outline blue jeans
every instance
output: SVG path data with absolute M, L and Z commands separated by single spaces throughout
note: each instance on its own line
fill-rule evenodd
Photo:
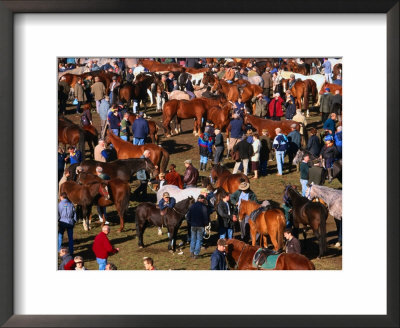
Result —
M 62 241 L 65 230 L 67 230 L 68 238 L 68 243 L 70 255 L 72 256 L 74 252 L 73 245 L 74 247 L 73 235 L 73 231 L 74 225 L 71 225 L 63 222 L 59 222 L 58 241 L 58 251 L 60 251 L 62 243 Z
M 136 145 L 144 145 L 144 140 L 146 139 L 142 138 L 134 138 L 133 140 L 133 144 Z
M 105 270 L 107 262 L 107 259 L 96 258 L 96 260 L 99 265 L 99 270 Z
M 195 254 L 193 255 L 199 255 L 201 248 L 202 241 L 205 228 L 203 227 L 191 227 L 191 233 L 190 252 L 193 253 Z
M 113 93 L 111 90 L 109 94 L 110 105 L 113 104 Z
M 207 164 L 208 160 L 208 157 L 206 156 L 200 155 L 200 163 L 202 163 Z
M 125 141 L 128 141 L 128 136 L 120 136 L 121 139 Z
M 220 239 L 224 238 L 225 239 L 227 235 L 229 240 L 233 238 L 233 229 L 231 228 L 220 227 L 219 230 L 219 237 Z
M 111 130 L 114 135 L 119 136 L 119 129 L 111 129 Z
M 307 188 L 308 180 L 304 179 L 300 179 L 300 182 L 302 186 L 302 196 L 305 197 Z
M 278 173 L 281 175 L 282 175 L 284 161 L 285 151 L 276 151 L 276 157 Z

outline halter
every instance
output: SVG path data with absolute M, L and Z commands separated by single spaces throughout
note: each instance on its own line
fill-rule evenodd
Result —
M 246 244 L 245 242 L 243 246 L 237 262 L 236 263 L 234 269 L 237 269 L 238 268 L 240 259 L 245 247 L 248 245 Z

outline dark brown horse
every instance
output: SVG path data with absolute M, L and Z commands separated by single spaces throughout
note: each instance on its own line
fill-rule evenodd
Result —
M 154 144 L 158 144 L 159 139 L 158 134 L 159 127 L 158 126 L 156 122 L 152 120 L 147 120 L 149 128 L 149 135 L 151 139 Z M 131 125 L 133 124 L 137 117 L 136 114 L 130 113 L 128 119 Z
M 94 204 L 104 207 L 115 205 L 117 211 L 120 219 L 120 227 L 118 231 L 119 232 L 123 231 L 124 227 L 124 217 L 129 206 L 130 192 L 130 187 L 129 183 L 119 179 L 103 180 L 96 175 L 89 173 L 83 172 L 78 175 L 77 179 L 77 183 L 82 184 L 83 186 L 92 184 L 98 182 L 107 184 L 109 193 L 108 197 L 102 196 L 95 199 Z M 105 221 L 106 223 L 106 218 L 103 216 L 103 225 Z M 90 224 L 91 215 L 89 211 L 90 216 L 89 222 Z
M 92 160 L 85 160 L 80 163 L 70 165 L 68 169 L 73 180 L 75 180 L 76 172 L 76 167 L 80 166 L 84 172 L 96 174 L 96 167 L 100 166 L 103 168 L 103 172 L 107 175 L 112 179 L 120 179 L 126 182 L 132 181 L 132 176 L 138 171 L 143 169 L 148 172 L 151 177 L 157 177 L 159 173 L 158 169 L 149 159 L 141 158 L 132 158 L 128 159 L 117 160 L 110 162 L 103 162 Z
M 249 183 L 248 177 L 242 173 L 232 174 L 228 169 L 221 165 L 217 164 L 212 166 L 211 172 L 211 176 L 212 180 L 216 183 L 214 187 L 218 188 L 220 187 L 230 194 L 231 194 L 238 190 L 240 183 L 245 182 Z
M 168 250 L 176 251 L 176 243 L 177 233 L 184 217 L 188 211 L 190 206 L 195 202 L 193 197 L 190 197 L 177 203 L 173 209 L 167 209 L 166 213 L 162 215 L 159 208 L 154 204 L 147 202 L 139 204 L 136 208 L 135 216 L 136 224 L 136 228 L 138 239 L 138 244 L 140 248 L 144 248 L 143 239 L 143 234 L 148 224 L 152 224 L 160 228 L 164 226 L 167 227 L 169 239 Z
M 61 195 L 64 191 L 67 195 L 69 200 L 74 204 L 80 205 L 82 209 L 83 226 L 86 232 L 90 227 L 89 219 L 90 215 L 92 206 L 99 198 L 103 197 L 108 200 L 110 197 L 107 184 L 102 182 L 95 181 L 89 184 L 83 185 L 79 184 L 74 181 L 67 181 L 60 186 L 60 193 Z
M 268 246 L 267 241 L 267 235 L 269 235 L 272 243 L 276 251 L 283 249 L 283 233 L 286 223 L 285 216 L 282 210 L 276 208 L 272 208 L 267 210 L 260 213 L 254 220 L 250 219 L 249 221 L 251 238 L 252 238 L 252 246 L 256 246 L 256 235 L 258 231 L 263 238 L 260 237 L 260 247 L 262 247 L 262 241 L 265 248 Z M 239 214 L 238 219 L 242 221 L 245 217 L 261 207 L 261 205 L 255 202 L 251 201 L 241 200 Z
M 89 124 L 90 125 L 86 125 L 82 126 L 85 135 L 85 139 L 89 147 L 90 151 L 92 157 L 94 157 L 94 148 L 97 146 L 98 142 L 98 132 L 96 128 L 93 125 Z
M 58 143 L 62 143 L 65 146 L 70 145 L 77 146 L 78 150 L 84 155 L 85 145 L 85 133 L 83 129 L 76 124 L 73 123 L 67 119 L 63 117 L 58 117 Z
M 169 154 L 162 146 L 158 146 L 154 144 L 146 144 L 139 146 L 134 145 L 121 139 L 113 134 L 110 130 L 107 130 L 107 136 L 105 140 L 108 143 L 112 143 L 116 151 L 118 159 L 140 158 L 143 154 L 144 150 L 150 150 L 150 160 L 154 165 L 159 167 L 161 172 L 165 172 L 169 161 Z
M 326 250 L 326 221 L 328 216 L 328 212 L 325 206 L 320 203 L 310 201 L 306 197 L 302 197 L 291 185 L 288 185 L 285 190 L 285 197 L 288 199 L 292 206 L 293 212 L 293 224 L 296 229 L 298 229 L 300 223 L 304 226 L 310 226 L 319 242 L 319 258 L 323 256 Z M 306 235 L 304 232 L 304 239 L 306 242 Z
M 228 239 L 226 251 L 228 263 L 230 267 L 235 269 L 242 270 L 258 270 L 252 264 L 254 255 L 259 248 L 254 246 L 249 245 L 244 242 L 234 239 Z M 275 270 L 315 270 L 314 264 L 304 256 L 300 254 L 290 253 L 281 253 L 277 260 Z

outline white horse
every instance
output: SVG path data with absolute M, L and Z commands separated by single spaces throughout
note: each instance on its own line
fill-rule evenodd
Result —
M 339 190 L 323 186 L 311 184 L 306 191 L 306 195 L 310 200 L 316 197 L 320 198 L 327 204 L 329 213 L 337 220 L 342 220 L 342 190 Z
M 248 81 L 252 84 L 259 85 L 257 86 L 263 87 L 264 82 L 261 76 L 257 75 L 256 76 L 250 77 L 248 77 Z
M 191 196 L 196 200 L 198 199 L 196 198 L 200 195 L 200 191 L 204 188 L 191 188 L 181 189 L 178 187 L 174 185 L 166 185 L 162 187 L 157 191 L 157 203 L 160 201 L 164 192 L 168 192 L 170 195 L 170 197 L 174 197 L 177 203 L 182 200 L 186 199 Z

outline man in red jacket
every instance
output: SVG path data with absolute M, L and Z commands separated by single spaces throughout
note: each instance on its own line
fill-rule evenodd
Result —
M 170 170 L 169 171 L 165 176 L 166 183 L 169 185 L 175 185 L 179 187 L 181 189 L 183 189 L 183 185 L 181 177 L 175 170 L 176 166 L 175 164 L 171 164 L 170 166 Z
M 284 102 L 279 93 L 275 93 L 274 96 L 274 97 L 269 104 L 269 114 L 271 119 L 273 120 L 280 121 L 282 116 L 283 116 L 282 106 L 283 102 Z
M 113 248 L 107 236 L 110 232 L 110 228 L 107 224 L 102 227 L 102 232 L 101 232 L 95 237 L 92 249 L 95 254 L 97 262 L 99 265 L 99 270 L 105 270 L 105 269 L 107 263 L 107 259 L 110 254 L 114 254 L 118 252 L 120 248 Z

